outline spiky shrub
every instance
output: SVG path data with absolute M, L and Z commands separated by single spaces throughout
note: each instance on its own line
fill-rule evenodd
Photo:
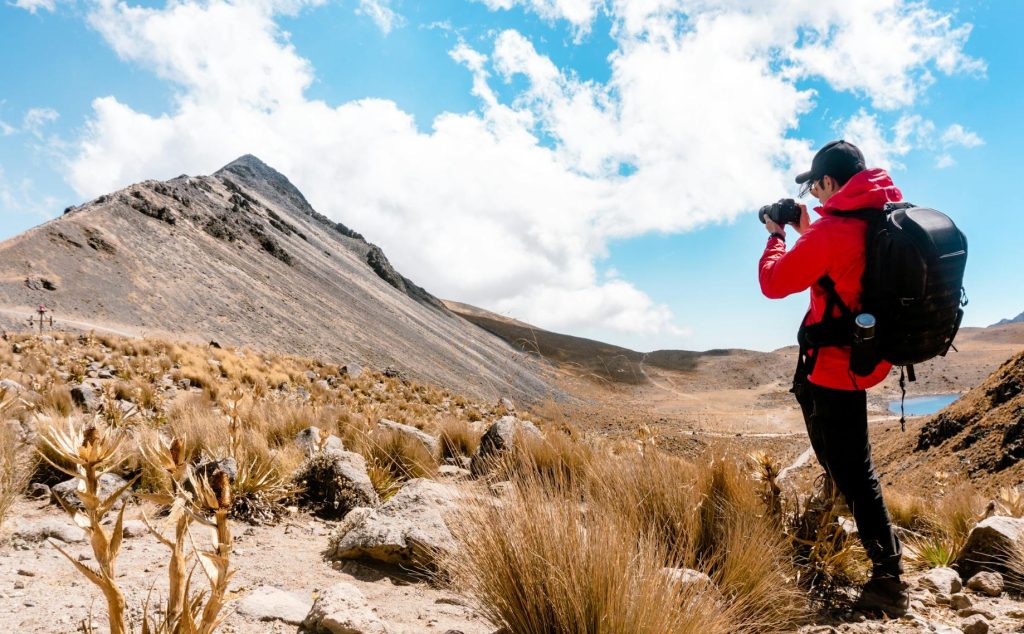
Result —
M 296 489 L 275 465 L 254 457 L 240 463 L 232 488 L 233 494 L 233 502 L 230 514 L 232 518 L 254 524 L 271 524 L 279 520 L 285 509 L 281 502 L 296 492 Z
M 726 608 L 715 601 L 715 597 L 691 585 L 681 587 L 663 571 L 665 555 L 655 540 L 638 535 L 620 515 L 586 511 L 574 495 L 566 495 L 566 490 L 552 490 L 538 478 L 529 476 L 519 479 L 514 492 L 500 506 L 483 501 L 470 502 L 452 523 L 460 552 L 444 564 L 456 585 L 475 597 L 480 611 L 490 622 L 509 632 L 536 634 L 555 632 L 570 634 L 623 634 L 639 632 L 718 634 L 732 631 Z
M 102 524 L 103 519 L 117 501 L 132 485 L 130 481 L 104 499 L 99 496 L 99 478 L 116 466 L 118 449 L 124 436 L 113 429 L 100 430 L 94 423 L 79 428 L 69 421 L 64 429 L 51 429 L 42 441 L 56 454 L 75 467 L 74 472 L 55 463 L 51 464 L 79 481 L 78 494 L 85 512 L 62 504 L 65 510 L 88 535 L 97 566 L 93 568 L 79 561 L 54 543 L 53 547 L 72 563 L 75 568 L 102 591 L 107 603 L 110 634 L 122 634 L 126 631 L 124 619 L 125 605 L 124 596 L 116 581 L 116 563 L 122 540 L 123 515 L 127 504 L 122 504 L 112 528 L 108 530 Z

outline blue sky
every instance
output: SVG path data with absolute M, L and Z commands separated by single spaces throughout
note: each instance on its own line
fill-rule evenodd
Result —
M 791 180 L 819 145 L 842 134 L 862 144 L 869 162 L 888 167 L 907 199 L 947 211 L 970 238 L 967 325 L 985 325 L 1024 311 L 1021 247 L 1024 219 L 1012 196 L 1022 174 L 1024 88 L 1020 79 L 1022 3 L 868 1 L 852 16 L 844 3 L 667 0 L 670 10 L 649 15 L 636 0 L 263 0 L 253 3 L 18 0 L 0 8 L 0 240 L 58 215 L 67 206 L 139 180 L 208 172 L 249 151 L 288 174 L 319 209 L 377 241 L 402 271 L 439 295 L 484 306 L 546 327 L 643 349 L 735 347 L 769 349 L 791 343 L 807 297 L 770 301 L 760 296 L 755 276 L 765 232 L 752 213 L 756 206 L 796 192 Z

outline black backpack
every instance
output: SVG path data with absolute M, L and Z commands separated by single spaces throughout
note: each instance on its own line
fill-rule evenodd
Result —
M 906 203 L 889 203 L 884 214 L 872 214 L 867 232 L 866 266 L 863 278 L 862 312 L 872 313 L 877 321 L 878 348 L 881 358 L 895 365 L 906 366 L 913 381 L 913 365 L 947 353 L 959 328 L 967 302 L 963 287 L 963 279 L 967 257 L 967 239 L 949 217 L 939 211 Z
M 967 302 L 962 285 L 967 255 L 967 239 L 950 218 L 941 212 L 907 203 L 888 203 L 883 210 L 871 209 L 837 212 L 843 216 L 866 220 L 869 224 L 866 233 L 865 270 L 862 280 L 861 312 L 875 316 L 875 337 L 866 349 L 854 340 L 854 315 L 836 292 L 833 280 L 826 275 L 818 280 L 828 296 L 824 319 L 818 323 L 802 327 L 798 336 L 803 366 L 798 366 L 798 376 L 809 374 L 817 357 L 807 360 L 807 351 L 826 346 L 852 346 L 851 359 L 867 360 L 865 376 L 882 360 L 904 367 L 910 380 L 916 380 L 913 366 L 948 352 L 959 328 Z M 837 308 L 841 316 L 833 315 Z M 904 385 L 901 373 L 900 386 Z

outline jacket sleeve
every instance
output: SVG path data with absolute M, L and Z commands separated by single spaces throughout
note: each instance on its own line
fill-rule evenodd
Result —
M 768 243 L 760 260 L 759 271 L 759 280 L 762 292 L 768 298 L 777 299 L 805 290 L 827 272 L 829 261 L 826 234 L 813 224 L 795 243 L 792 248 L 787 252 L 784 240 L 773 236 L 769 238 Z

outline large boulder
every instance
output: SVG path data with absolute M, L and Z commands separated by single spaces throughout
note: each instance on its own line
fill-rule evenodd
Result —
M 963 578 L 969 579 L 979 572 L 989 570 L 1005 572 L 1007 555 L 1024 540 L 1024 519 L 1001 516 L 992 516 L 978 523 L 972 530 L 957 562 L 957 566 Z
M 541 433 L 531 422 L 521 420 L 511 415 L 502 417 L 488 428 L 481 438 L 478 448 L 472 459 L 472 472 L 478 474 L 485 472 L 488 461 L 511 449 L 514 445 L 517 436 L 526 436 L 541 438 Z
M 320 428 L 315 426 L 310 426 L 297 433 L 295 437 L 295 442 L 304 452 L 307 457 L 321 450 L 322 432 Z M 329 450 L 344 451 L 344 446 L 342 440 L 337 435 L 329 434 L 324 442 L 323 449 Z
M 292 625 L 301 625 L 312 608 L 312 602 L 299 597 L 292 593 L 270 586 L 258 586 L 238 601 L 236 611 L 240 614 L 263 621 L 280 621 Z
M 83 509 L 84 507 L 78 494 L 79 478 L 73 478 L 52 486 L 51 492 L 55 500 L 61 502 L 69 508 Z M 102 501 L 128 483 L 125 479 L 115 474 L 105 473 L 98 478 L 98 493 Z M 111 508 L 118 510 L 124 503 L 131 493 L 127 488 Z
M 302 624 L 303 630 L 315 634 L 389 634 L 389 629 L 370 607 L 364 595 L 352 584 L 340 582 L 319 593 L 311 609 Z
M 359 454 L 352 452 L 333 450 L 315 452 L 302 464 L 294 476 L 294 480 L 302 489 L 298 499 L 319 515 L 330 518 L 341 518 L 357 507 L 374 507 L 381 503 L 369 477 L 365 459 Z
M 358 363 L 351 362 L 341 367 L 339 371 L 341 375 L 351 377 L 349 378 L 356 379 L 362 375 L 363 369 Z
M 397 432 L 419 441 L 433 454 L 436 455 L 439 448 L 438 440 L 432 436 L 414 427 L 386 419 L 381 419 L 378 423 L 379 427 Z
M 393 497 L 378 509 L 358 508 L 349 513 L 331 537 L 329 553 L 333 559 L 352 559 L 367 558 L 390 564 L 428 569 L 433 566 L 439 554 L 453 552 L 456 544 L 444 517 L 455 507 L 460 495 L 456 487 L 425 479 L 415 479 L 410 481 Z

